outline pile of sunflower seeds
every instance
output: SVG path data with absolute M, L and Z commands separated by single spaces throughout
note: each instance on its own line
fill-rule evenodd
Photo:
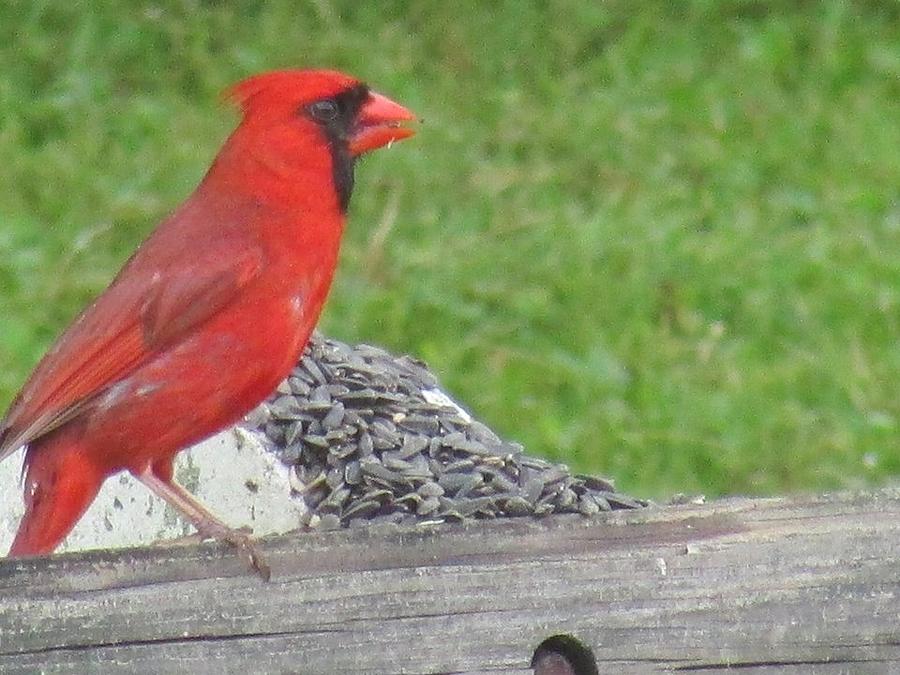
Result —
M 407 356 L 396 357 L 379 348 L 366 345 L 352 346 L 314 334 L 299 364 L 271 398 L 248 415 L 243 426 L 262 432 L 274 445 L 282 461 L 293 470 L 297 488 L 309 508 L 308 526 L 326 529 L 384 521 L 402 524 L 564 513 L 592 515 L 602 511 L 643 507 L 648 503 L 619 494 L 607 480 L 571 474 L 566 466 L 525 455 L 520 445 L 502 440 L 483 424 L 475 420 L 440 390 L 437 380 L 421 362 Z

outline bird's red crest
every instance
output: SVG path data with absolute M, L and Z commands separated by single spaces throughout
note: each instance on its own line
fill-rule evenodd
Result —
M 323 70 L 277 70 L 253 76 L 234 85 L 225 92 L 225 98 L 237 105 L 245 117 L 249 115 L 287 109 L 293 110 L 304 103 L 318 99 L 332 96 L 359 84 L 357 80 L 337 71 Z

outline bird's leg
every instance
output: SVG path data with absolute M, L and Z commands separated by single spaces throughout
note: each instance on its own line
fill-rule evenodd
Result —
M 164 500 L 191 522 L 203 538 L 210 538 L 227 542 L 247 556 L 252 567 L 267 582 L 272 574 L 269 567 L 257 550 L 251 537 L 246 533 L 230 527 L 218 519 L 211 513 L 185 489 L 173 480 L 165 480 L 156 475 L 150 467 L 135 476 L 153 492 Z

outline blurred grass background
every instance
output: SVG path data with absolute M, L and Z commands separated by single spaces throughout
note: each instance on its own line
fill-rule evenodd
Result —
M 895 0 L 846 2 L 512 0 L 507 2 L 383 2 L 270 0 L 264 3 L 116 0 L 103 3 L 11 0 L 0 7 L 0 409 L 7 403 L 58 332 L 103 287 L 150 228 L 191 191 L 236 119 L 216 98 L 225 85 L 258 71 L 287 66 L 326 66 L 347 70 L 418 112 L 425 120 L 416 138 L 367 158 L 360 166 L 342 262 L 322 328 L 340 340 L 369 342 L 425 358 L 455 396 L 496 429 L 537 453 L 616 478 L 621 489 L 659 499 L 676 492 L 765 494 L 882 484 L 900 471 L 900 6 Z

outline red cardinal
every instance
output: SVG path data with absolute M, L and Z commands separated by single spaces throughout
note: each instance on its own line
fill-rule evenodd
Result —
M 248 552 L 260 570 L 249 538 L 218 520 L 173 480 L 173 459 L 179 451 L 232 424 L 268 396 L 296 363 L 320 314 L 335 268 L 358 155 L 414 134 L 401 123 L 414 119 L 410 112 L 347 75 L 329 71 L 278 71 L 252 77 L 234 86 L 229 95 L 240 107 L 244 117 L 219 153 L 197 190 L 149 236 L 105 291 L 66 330 L 37 367 L 0 424 L 0 460 L 25 445 L 25 513 L 9 555 L 17 556 L 51 553 L 73 528 L 107 477 L 126 470 L 187 517 L 203 536 L 223 539 Z

